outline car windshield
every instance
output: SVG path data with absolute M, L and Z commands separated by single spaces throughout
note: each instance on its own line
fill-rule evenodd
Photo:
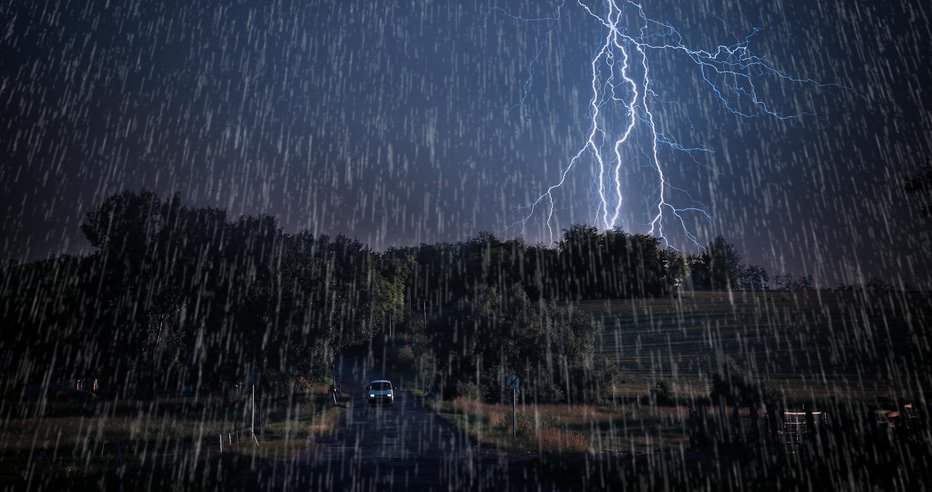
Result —
M 369 390 L 392 390 L 391 383 L 385 382 L 374 382 L 376 383 L 371 383 L 369 387 Z

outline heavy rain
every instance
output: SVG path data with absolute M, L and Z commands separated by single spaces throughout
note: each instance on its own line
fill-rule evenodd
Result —
M 141 1 L 6 0 L 0 3 L 0 490 L 813 490 L 925 490 L 932 481 L 932 111 L 931 9 L 925 2 L 590 0 L 321 0 Z

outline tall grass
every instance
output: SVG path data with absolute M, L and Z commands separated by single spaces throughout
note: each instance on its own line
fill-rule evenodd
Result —
M 168 399 L 152 401 L 97 402 L 84 408 L 57 409 L 54 400 L 48 403 L 53 416 L 25 417 L 10 415 L 0 420 L 0 487 L 11 480 L 15 483 L 28 469 L 43 469 L 47 475 L 79 479 L 122 467 L 153 469 L 163 463 L 182 461 L 196 467 L 203 466 L 203 461 L 219 458 L 221 435 L 224 441 L 224 456 L 243 456 L 247 462 L 257 458 L 286 459 L 314 450 L 314 437 L 328 432 L 337 426 L 345 407 L 328 405 L 327 387 L 322 387 L 290 399 L 266 400 L 260 406 L 259 446 L 255 444 L 248 432 L 249 415 L 242 404 L 226 402 L 222 398 Z
M 671 446 L 686 440 L 684 422 L 687 413 L 685 409 L 656 407 L 636 408 L 632 406 L 560 405 L 518 405 L 517 410 L 517 437 L 512 437 L 512 405 L 482 403 L 463 397 L 451 401 L 438 403 L 437 408 L 440 414 L 462 427 L 482 442 L 515 451 L 538 453 L 559 453 L 643 451 L 660 446 Z

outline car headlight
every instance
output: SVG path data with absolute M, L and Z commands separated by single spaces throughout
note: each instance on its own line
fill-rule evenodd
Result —
M 373 394 L 369 394 L 370 399 L 371 398 L 373 398 L 376 396 Z

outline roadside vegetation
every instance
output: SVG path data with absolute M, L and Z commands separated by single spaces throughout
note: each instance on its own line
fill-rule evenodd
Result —
M 193 489 L 212 488 L 224 481 L 235 480 L 236 473 L 269 460 L 292 460 L 316 451 L 315 440 L 335 431 L 346 408 L 345 404 L 332 405 L 326 386 L 306 386 L 289 398 L 262 398 L 257 403 L 256 438 L 250 431 L 252 409 L 248 398 L 225 399 L 220 397 L 110 401 L 91 397 L 86 393 L 61 393 L 42 405 L 3 400 L 0 424 L 0 483 L 9 486 L 38 488 L 123 487 L 128 489 L 167 488 L 186 482 Z
M 629 404 L 615 406 L 544 404 L 522 404 L 517 406 L 517 436 L 512 434 L 512 407 L 508 404 L 487 404 L 463 396 L 453 400 L 432 403 L 434 410 L 467 432 L 479 442 L 510 451 L 541 454 L 548 453 L 566 454 L 581 453 L 597 454 L 608 453 L 650 453 L 662 448 L 669 448 L 684 445 L 688 440 L 685 423 L 688 411 L 684 408 Z

